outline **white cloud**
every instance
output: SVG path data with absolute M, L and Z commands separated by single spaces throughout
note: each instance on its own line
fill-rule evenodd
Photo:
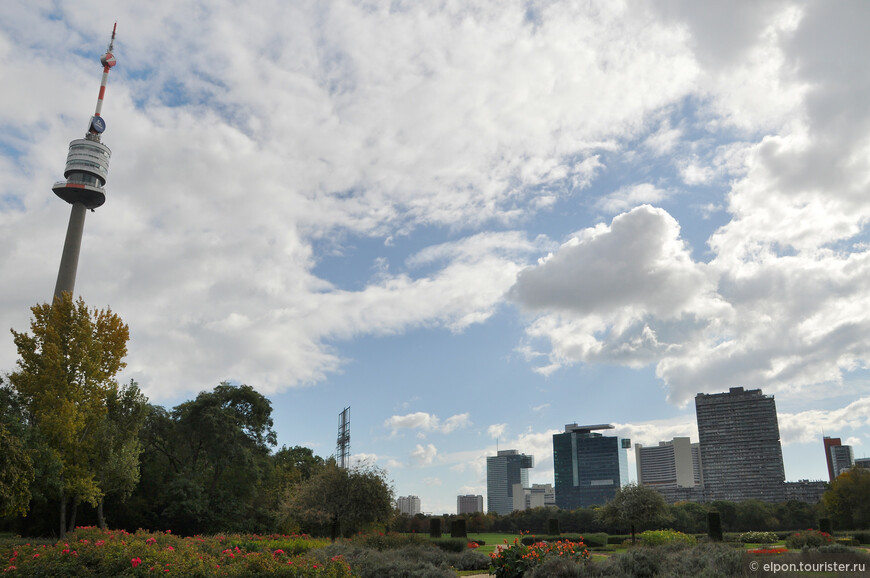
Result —
M 396 434 L 399 430 L 412 429 L 418 429 L 428 432 L 433 431 L 446 434 L 472 425 L 468 413 L 458 414 L 452 416 L 448 418 L 442 423 L 440 419 L 436 416 L 425 412 L 416 412 L 402 416 L 395 415 L 389 418 L 384 422 L 384 426 L 392 429 L 392 434 Z
M 418 464 L 416 465 L 424 466 L 432 464 L 438 452 L 436 448 L 433 444 L 428 444 L 425 447 L 419 444 L 417 444 L 414 450 L 410 454 L 411 458 Z
M 487 434 L 492 438 L 498 438 L 504 435 L 508 424 L 503 423 L 501 424 L 493 424 L 487 427 Z
M 658 203 L 667 198 L 669 194 L 667 191 L 660 189 L 649 183 L 640 184 L 622 188 L 617 191 L 599 199 L 596 203 L 596 206 L 607 213 L 612 214 L 622 212 L 633 208 L 640 205 L 649 203 L 653 204 Z

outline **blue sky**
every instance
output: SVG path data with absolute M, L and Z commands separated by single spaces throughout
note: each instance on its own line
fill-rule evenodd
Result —
M 272 399 L 279 444 L 308 446 L 325 457 L 334 451 L 339 411 L 351 406 L 351 453 L 387 469 L 399 495 L 418 494 L 425 512 L 452 512 L 457 494 L 485 493 L 485 457 L 502 447 L 536 455 L 532 482 L 552 482 L 552 435 L 571 422 L 614 423 L 617 434 L 648 445 L 683 434 L 697 440 L 693 397 L 743 385 L 776 396 L 788 480 L 826 477 L 821 435 L 840 436 L 863 457 L 870 439 L 870 307 L 867 223 L 870 216 L 870 88 L 864 60 L 869 9 L 865 3 L 660 1 L 639 6 L 621 2 L 294 2 L 164 1 L 110 6 L 95 1 L 7 2 L 0 6 L 0 171 L 0 262 L 5 272 L 0 307 L 5 325 L 26 329 L 31 305 L 50 299 L 70 209 L 49 190 L 62 175 L 68 142 L 83 135 L 99 89 L 100 58 L 116 20 L 118 33 L 103 113 L 108 125 L 103 141 L 113 150 L 105 205 L 87 217 L 76 290 L 91 306 L 110 306 L 131 325 L 128 365 L 121 379 L 136 379 L 153 402 L 170 407 L 226 380 L 250 384 Z M 0 370 L 12 371 L 16 357 L 11 338 L 0 342 Z

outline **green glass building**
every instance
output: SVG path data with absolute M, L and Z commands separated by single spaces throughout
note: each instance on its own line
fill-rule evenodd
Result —
M 576 424 L 565 425 L 565 433 L 553 434 L 553 446 L 556 504 L 559 508 L 568 510 L 604 504 L 613 498 L 617 489 L 628 483 L 628 469 L 627 450 L 630 446 L 630 440 L 621 438 L 604 436 L 594 430 L 613 429 L 613 425 L 607 424 L 580 426 Z

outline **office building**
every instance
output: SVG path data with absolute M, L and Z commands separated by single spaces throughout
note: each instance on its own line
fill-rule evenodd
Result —
M 483 495 L 461 495 L 457 497 L 457 515 L 470 514 L 480 512 L 484 512 L 483 503 Z
M 854 460 L 854 463 L 855 467 L 859 468 L 870 469 L 870 458 L 859 458 Z
M 796 482 L 785 482 L 784 486 L 785 492 L 785 501 L 798 501 L 813 504 L 818 504 L 821 500 L 823 494 L 828 488 L 828 482 L 820 481 L 801 480 Z
M 659 442 L 658 446 L 644 446 L 635 443 L 635 454 L 638 484 L 647 486 L 658 487 L 676 486 L 683 487 L 694 487 L 702 484 L 702 478 L 700 464 L 700 447 L 698 443 L 691 444 L 689 437 L 677 437 L 672 440 Z
M 635 443 L 635 454 L 638 484 L 653 488 L 661 494 L 667 503 L 672 503 L 688 501 L 699 502 L 704 501 L 703 484 L 700 461 L 700 447 L 698 443 L 691 443 L 689 437 L 677 437 L 672 440 L 659 442 L 658 446 L 645 446 Z
M 733 387 L 728 393 L 710 394 L 698 394 L 695 399 L 700 449 L 701 469 L 706 499 L 712 500 L 740 501 L 754 499 L 770 502 L 784 501 L 784 470 L 775 403 L 773 396 L 765 396 L 759 389 L 745 390 L 741 387 Z
M 630 440 L 613 437 L 604 436 L 596 430 L 614 429 L 612 425 L 608 424 L 577 426 L 577 424 L 567 424 L 563 433 L 553 435 L 555 490 L 556 505 L 560 508 L 571 510 L 580 507 L 589 507 L 603 504 L 612 499 L 619 488 L 628 483 L 628 469 L 627 450 L 630 446 Z
M 831 448 L 841 446 L 841 439 L 823 436 L 823 443 L 827 467 L 828 468 L 829 480 L 832 481 L 836 478 L 833 467 Z
M 514 485 L 519 483 L 521 488 L 529 487 L 528 469 L 534 468 L 534 460 L 533 456 L 521 454 L 516 450 L 501 450 L 494 456 L 487 457 L 487 511 L 505 515 L 510 514 L 514 509 Z
M 556 507 L 555 494 L 555 490 L 552 484 L 532 484 L 532 491 L 543 490 L 544 502 L 544 506 L 549 506 Z
M 830 481 L 834 480 L 842 473 L 851 469 L 854 465 L 853 453 L 851 445 L 844 445 L 839 444 L 832 445 L 828 448 L 828 459 L 829 471 L 832 475 Z
M 413 495 L 408 496 L 400 496 L 397 500 L 397 508 L 401 514 L 412 516 L 421 513 L 421 506 L 420 497 Z

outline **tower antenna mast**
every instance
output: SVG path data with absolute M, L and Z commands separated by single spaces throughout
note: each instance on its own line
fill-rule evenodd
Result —
M 106 52 L 99 60 L 104 67 L 95 112 L 91 118 L 87 132 L 83 138 L 70 142 L 64 176 L 66 180 L 57 182 L 52 187 L 53 192 L 59 197 L 72 205 L 70 217 L 54 294 L 54 299 L 62 298 L 64 292 L 68 292 L 72 295 L 74 289 L 84 224 L 87 209 L 93 210 L 105 203 L 105 192 L 104 187 L 107 177 L 111 150 L 101 142 L 101 136 L 107 126 L 101 115 L 104 96 L 109 72 L 116 64 L 113 47 L 117 26 L 115 22 L 110 42 Z

